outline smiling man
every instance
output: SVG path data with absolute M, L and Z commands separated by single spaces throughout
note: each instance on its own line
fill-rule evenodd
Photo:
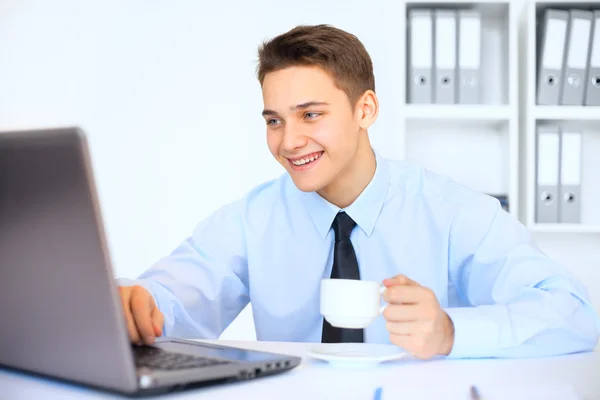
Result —
M 454 357 L 508 357 L 556 355 L 593 349 L 598 339 L 600 325 L 583 286 L 535 246 L 527 229 L 502 209 L 497 200 L 406 162 L 386 160 L 370 146 L 368 131 L 377 118 L 379 108 L 371 59 L 360 41 L 351 34 L 329 26 L 299 26 L 263 44 L 259 50 L 258 78 L 262 88 L 268 147 L 286 172 L 279 178 L 259 186 L 238 201 L 224 206 L 200 223 L 189 238 L 135 281 L 123 281 L 120 291 L 131 340 L 135 343 L 152 343 L 157 335 L 193 338 L 216 338 L 251 300 L 258 340 L 287 341 L 393 343 L 424 359 L 440 355 Z M 388 288 L 384 298 L 389 304 L 381 317 L 364 329 L 339 329 L 328 324 L 319 313 L 320 280 L 330 277 L 379 281 Z

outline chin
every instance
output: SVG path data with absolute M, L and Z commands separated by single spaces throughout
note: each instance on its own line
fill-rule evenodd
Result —
M 294 183 L 298 189 L 304 192 L 315 192 L 321 190 L 325 185 L 319 180 L 315 179 L 297 178 L 292 174 L 291 176 Z

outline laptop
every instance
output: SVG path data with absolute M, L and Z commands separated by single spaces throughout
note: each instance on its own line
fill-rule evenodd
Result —
M 85 133 L 77 127 L 51 129 L 0 133 L 0 305 L 0 319 L 2 326 L 0 337 L 0 365 L 12 369 L 54 378 L 132 396 L 161 393 L 260 377 L 289 371 L 300 364 L 301 358 L 161 336 L 153 346 L 132 346 L 128 338 L 124 316 L 110 261 Z

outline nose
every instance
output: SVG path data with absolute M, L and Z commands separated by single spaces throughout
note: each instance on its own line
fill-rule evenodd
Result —
M 304 134 L 298 129 L 293 127 L 288 126 L 285 130 L 283 140 L 282 142 L 283 150 L 288 153 L 292 153 L 296 150 L 305 146 L 306 146 L 308 140 Z

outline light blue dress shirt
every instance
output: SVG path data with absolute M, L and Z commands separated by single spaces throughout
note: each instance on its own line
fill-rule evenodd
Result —
M 537 248 L 526 229 L 502 208 L 497 200 L 406 162 L 386 160 L 376 152 L 377 167 L 373 179 L 354 203 L 344 210 L 358 223 L 351 236 L 358 260 L 361 279 L 380 281 L 401 273 L 434 291 L 440 304 L 455 324 L 455 341 L 450 357 L 524 357 L 562 354 L 594 349 L 598 339 L 600 324 L 584 286 Z M 224 206 L 198 225 L 191 236 L 169 255 L 160 260 L 135 281 L 121 281 L 121 284 L 139 284 L 149 289 L 165 317 L 164 334 L 176 337 L 213 339 L 218 337 L 247 304 L 251 301 L 258 340 L 277 341 L 320 342 L 323 320 L 319 310 L 320 281 L 330 276 L 333 258 L 334 233 L 330 225 L 340 209 L 313 192 L 300 192 L 287 173 L 279 178 L 258 186 L 240 200 Z M 365 342 L 390 343 L 383 316 L 379 316 L 365 331 Z

